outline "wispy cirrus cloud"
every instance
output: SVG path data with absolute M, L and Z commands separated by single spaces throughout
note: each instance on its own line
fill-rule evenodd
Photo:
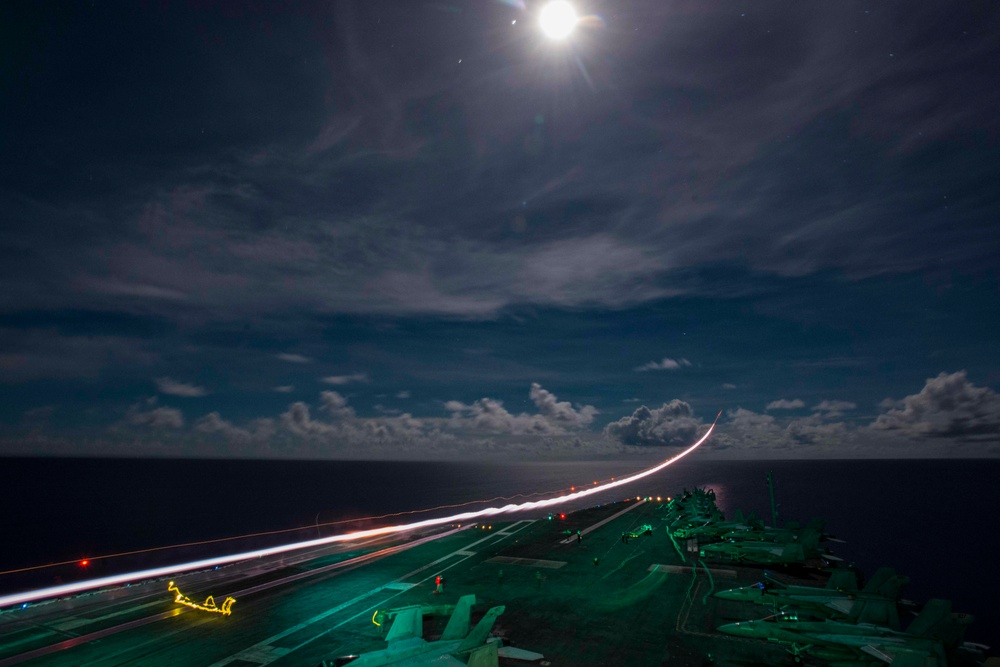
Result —
M 681 368 L 692 366 L 691 362 L 684 358 L 674 359 L 665 357 L 660 361 L 653 361 L 635 368 L 634 371 L 638 372 L 642 372 L 660 370 L 677 370 Z
M 306 364 L 311 363 L 315 360 L 307 356 L 299 354 L 286 352 L 277 354 L 276 358 L 290 363 L 299 364 Z
M 857 404 L 853 402 L 840 400 L 824 400 L 812 407 L 813 411 L 824 413 L 830 416 L 838 416 L 847 411 L 856 410 Z
M 805 402 L 800 399 L 778 399 L 767 404 L 765 408 L 766 411 L 775 410 L 791 410 L 800 409 L 805 407 Z
M 371 381 L 366 373 L 355 373 L 351 374 L 326 376 L 320 379 L 323 383 L 334 385 L 345 385 L 353 383 L 367 383 Z
M 181 397 L 199 397 L 206 396 L 209 392 L 203 387 L 192 384 L 177 381 L 167 377 L 155 378 L 155 383 L 158 391 L 163 394 Z

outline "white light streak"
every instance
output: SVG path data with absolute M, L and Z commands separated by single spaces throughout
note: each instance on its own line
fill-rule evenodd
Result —
M 0 597 L 0 608 L 40 600 L 70 595 L 99 588 L 119 585 L 146 579 L 154 579 L 188 571 L 202 569 L 309 548 L 385 535 L 389 535 L 433 526 L 456 523 L 465 523 L 473 519 L 514 512 L 546 508 L 583 498 L 628 484 L 656 473 L 691 453 L 705 442 L 714 430 L 719 416 L 701 438 L 682 452 L 653 467 L 614 481 L 558 497 L 472 511 L 410 523 L 360 531 L 246 552 L 139 571 L 24 592 Z

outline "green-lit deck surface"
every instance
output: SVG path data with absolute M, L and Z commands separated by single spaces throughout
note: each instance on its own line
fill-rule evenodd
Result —
M 94 596 L 73 610 L 38 609 L 31 615 L 15 611 L 0 615 L 0 666 L 15 664 L 40 665 L 292 665 L 313 666 L 325 658 L 386 647 L 371 619 L 374 611 L 418 603 L 454 603 L 461 594 L 475 593 L 479 614 L 495 604 L 507 606 L 493 630 L 517 646 L 545 654 L 544 662 L 553 665 L 764 665 L 791 662 L 791 657 L 777 646 L 719 635 L 713 629 L 724 622 L 760 616 L 762 610 L 710 597 L 710 591 L 755 582 L 761 571 L 707 562 L 711 575 L 700 565 L 693 574 L 690 557 L 684 563 L 663 527 L 657 503 L 632 500 L 576 512 L 561 520 L 507 518 L 488 529 L 472 528 L 359 564 L 239 596 L 228 618 L 175 605 L 164 583 L 143 586 L 136 598 L 117 602 Z M 194 599 L 213 593 L 220 604 L 227 594 L 380 549 L 373 545 L 260 575 L 252 580 L 203 582 L 183 591 Z M 623 543 L 620 534 L 648 522 L 654 532 Z M 444 594 L 434 594 L 434 577 L 445 576 Z M 434 619 L 425 623 L 428 638 L 432 638 Z M 68 647 L 50 651 L 59 642 Z

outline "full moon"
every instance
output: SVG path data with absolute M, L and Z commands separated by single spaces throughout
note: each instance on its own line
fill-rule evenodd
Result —
M 573 30 L 578 20 L 576 12 L 570 3 L 563 0 L 557 0 L 547 4 L 541 11 L 539 18 L 539 24 L 544 34 L 553 39 L 562 39 L 568 36 Z

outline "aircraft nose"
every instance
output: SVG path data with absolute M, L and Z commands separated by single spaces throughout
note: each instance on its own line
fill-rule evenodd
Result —
M 753 627 L 746 623 L 737 622 L 737 623 L 726 624 L 718 627 L 717 630 L 722 633 L 739 637 L 754 637 Z
M 737 601 L 743 599 L 743 596 L 741 594 L 741 589 L 729 589 L 725 590 L 719 591 L 714 594 L 715 597 L 725 600 L 733 600 Z

